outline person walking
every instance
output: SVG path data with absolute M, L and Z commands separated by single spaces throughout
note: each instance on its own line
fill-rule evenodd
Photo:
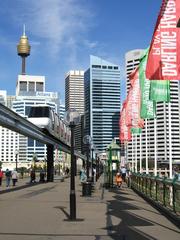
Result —
M 30 173 L 30 179 L 31 177 L 30 182 L 33 183 L 31 182 L 35 183 L 36 181 L 36 177 L 35 170 L 33 168 Z
M 121 187 L 122 183 L 122 178 L 119 172 L 118 171 L 115 178 L 116 184 L 116 185 L 119 189 Z
M 2 169 L 0 167 L 0 187 L 2 185 L 3 173 Z
M 11 171 L 7 168 L 5 173 L 6 179 L 6 187 L 9 187 L 10 185 L 11 175 Z
M 121 171 L 121 173 L 123 181 L 124 183 L 126 180 L 126 173 L 127 171 L 125 167 L 123 166 L 120 171 Z
M 81 184 L 82 184 L 87 181 L 87 176 L 85 172 L 85 170 L 83 167 L 81 170 L 80 178 Z
M 11 174 L 11 175 L 13 186 L 15 186 L 18 179 L 18 174 L 16 170 L 14 169 Z

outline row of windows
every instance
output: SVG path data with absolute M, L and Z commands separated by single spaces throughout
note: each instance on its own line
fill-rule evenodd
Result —
M 102 65 L 104 66 L 98 65 L 92 65 L 92 68 L 97 68 L 102 69 L 100 68 L 105 69 L 111 69 L 118 70 L 119 69 L 118 66 L 106 66 Z

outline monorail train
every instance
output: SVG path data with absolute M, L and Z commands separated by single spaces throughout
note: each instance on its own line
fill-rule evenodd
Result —
M 50 106 L 45 105 L 41 106 L 42 105 L 31 106 L 30 111 L 28 116 L 28 120 L 35 125 L 47 132 L 51 135 L 57 138 L 66 144 L 70 146 L 71 138 L 71 133 L 69 128 L 61 118 L 52 110 Z

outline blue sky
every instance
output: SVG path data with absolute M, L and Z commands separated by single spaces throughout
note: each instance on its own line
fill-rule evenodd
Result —
M 21 60 L 17 53 L 16 47 L 22 34 L 23 28 L 23 24 L 26 24 L 26 35 L 28 36 L 31 47 L 31 55 L 27 58 L 26 73 L 30 75 L 45 75 L 46 79 L 46 91 L 59 91 L 63 100 L 64 98 L 64 81 L 65 75 L 68 71 L 73 69 L 86 70 L 89 64 L 89 54 L 96 55 L 121 66 L 121 74 L 122 92 L 124 89 L 125 76 L 124 71 L 124 56 L 127 51 L 139 48 L 146 48 L 150 43 L 159 10 L 162 0 L 66 0 L 6 0 L 0 2 L 0 90 L 7 90 L 9 95 L 15 95 L 15 89 L 17 76 L 21 71 Z

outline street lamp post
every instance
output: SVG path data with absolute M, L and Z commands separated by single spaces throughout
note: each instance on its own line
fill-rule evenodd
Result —
M 90 148 L 91 138 L 89 135 L 85 135 L 87 136 L 84 136 L 83 141 L 85 145 L 86 143 L 86 158 L 87 156 L 86 169 L 87 181 L 89 181 L 89 152 Z
M 18 169 L 18 161 L 17 157 L 18 157 L 19 152 L 16 148 L 15 152 L 15 156 L 16 168 L 16 172 Z
M 80 122 L 80 116 L 78 112 L 74 109 L 69 109 L 65 114 L 65 118 L 64 116 L 65 121 L 69 126 L 71 130 L 71 168 L 70 185 L 70 220 L 76 220 L 76 202 L 75 185 L 75 164 L 74 147 L 74 140 L 75 142 L 74 133 L 74 129 L 76 125 Z
M 92 162 L 91 169 L 92 182 L 94 182 L 94 175 L 93 162 L 93 155 L 94 149 L 92 145 L 91 152 L 92 150 L 91 164 Z

